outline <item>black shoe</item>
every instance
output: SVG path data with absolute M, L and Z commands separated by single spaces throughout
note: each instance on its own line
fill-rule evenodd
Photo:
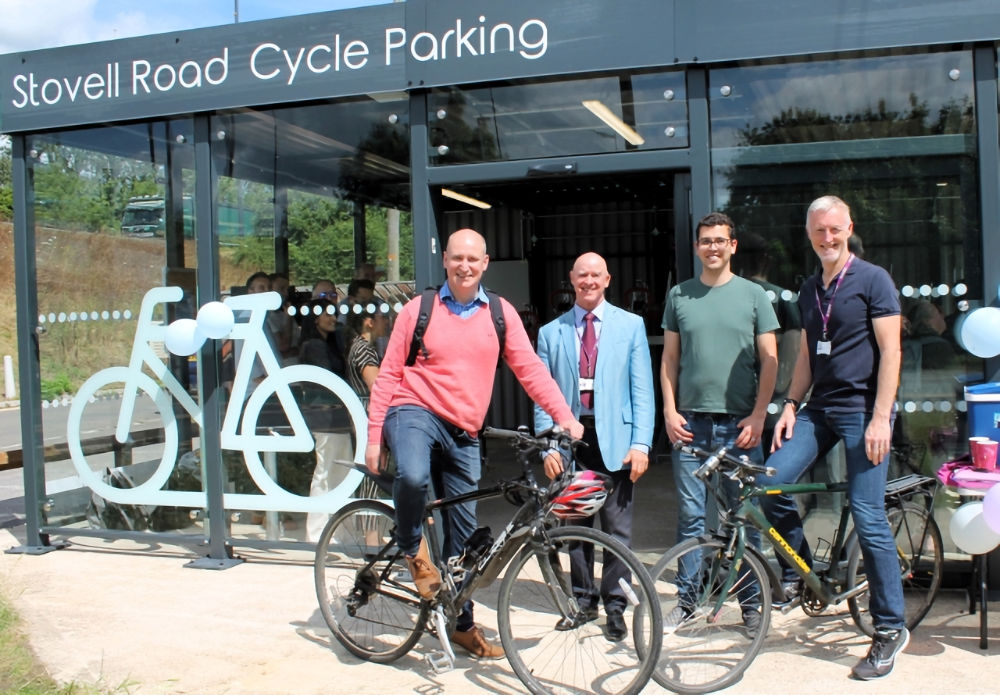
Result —
M 877 629 L 872 639 L 872 643 L 867 656 L 852 669 L 852 676 L 859 680 L 872 680 L 887 676 L 893 669 L 895 657 L 908 645 L 910 634 L 905 627 L 900 629 Z
M 588 607 L 578 611 L 575 615 L 562 618 L 557 622 L 554 629 L 557 631 L 568 631 L 579 627 L 598 618 L 598 609 L 595 607 Z
M 747 606 L 742 608 L 742 618 L 748 637 L 754 638 L 759 630 L 762 622 L 761 612 L 759 607 L 751 607 Z
M 628 630 L 622 613 L 616 612 L 612 612 L 607 615 L 606 626 L 606 636 L 609 641 L 614 642 L 618 642 L 624 640 L 628 633 Z
M 772 606 L 779 607 L 787 606 L 800 597 L 803 590 L 803 584 L 802 580 L 794 580 L 781 583 L 784 596 L 783 600 L 778 600 L 772 601 Z

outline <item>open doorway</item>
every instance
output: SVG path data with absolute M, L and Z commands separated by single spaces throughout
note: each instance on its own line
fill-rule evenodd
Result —
M 537 328 L 572 307 L 575 297 L 567 278 L 575 257 L 592 250 L 606 258 L 612 279 L 607 295 L 607 301 L 644 317 L 654 365 L 659 363 L 662 341 L 661 319 L 666 292 L 679 280 L 675 230 L 688 228 L 686 174 L 669 171 L 652 171 L 639 173 L 530 177 L 514 181 L 444 186 L 442 202 L 443 226 L 446 233 L 464 227 L 474 228 L 486 237 L 491 260 L 484 283 L 510 300 L 518 308 L 530 336 L 534 337 Z M 531 421 L 528 401 L 508 378 L 495 398 L 490 420 L 495 425 L 511 426 Z M 450 194 L 457 193 L 473 200 L 456 200 Z M 474 201 L 489 208 L 476 207 Z

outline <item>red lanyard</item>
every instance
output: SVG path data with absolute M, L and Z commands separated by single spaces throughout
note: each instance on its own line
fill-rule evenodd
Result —
M 822 324 L 822 341 L 828 341 L 828 327 L 835 297 L 843 281 L 845 276 L 855 257 L 856 256 L 852 253 L 839 274 L 827 307 L 826 311 L 824 312 L 818 290 L 818 286 L 814 290 Z

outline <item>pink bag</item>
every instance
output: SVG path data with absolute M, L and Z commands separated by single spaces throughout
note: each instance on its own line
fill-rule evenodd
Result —
M 946 486 L 963 488 L 980 489 L 987 489 L 1000 482 L 1000 472 L 992 471 L 988 472 L 974 469 L 970 453 L 942 464 L 937 473 L 938 479 Z

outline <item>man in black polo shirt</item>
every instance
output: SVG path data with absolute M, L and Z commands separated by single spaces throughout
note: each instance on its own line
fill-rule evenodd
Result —
M 851 513 L 857 530 L 869 584 L 870 609 L 876 631 L 868 655 L 852 669 L 853 677 L 867 681 L 890 674 L 896 656 L 907 644 L 910 636 L 905 626 L 903 593 L 895 542 L 885 513 L 884 500 L 895 398 L 901 359 L 900 336 L 900 307 L 895 285 L 885 270 L 856 257 L 847 246 L 854 229 L 847 203 L 833 195 L 814 200 L 807 212 L 806 233 L 822 265 L 820 272 L 804 281 L 798 299 L 803 328 L 798 358 L 780 419 L 776 425 L 768 465 L 776 469 L 775 477 L 764 484 L 788 484 L 796 481 L 840 440 L 844 443 Z M 795 500 L 787 496 L 768 496 L 761 501 L 768 519 L 806 563 L 812 563 Z M 787 597 L 799 592 L 798 576 L 785 566 L 783 580 Z M 799 410 L 800 402 L 811 388 L 810 400 Z

